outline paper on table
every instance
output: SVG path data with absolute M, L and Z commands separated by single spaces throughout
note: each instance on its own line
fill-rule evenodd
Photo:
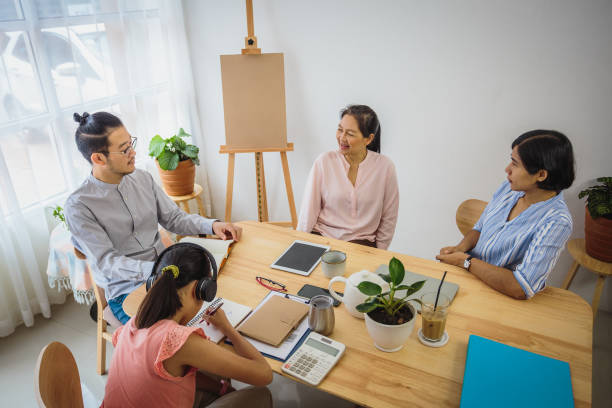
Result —
M 200 322 L 201 319 L 209 305 L 219 299 L 223 300 L 223 305 L 219 308 L 224 311 L 229 322 L 235 327 L 248 315 L 251 310 L 250 307 L 236 303 L 226 299 L 216 298 L 211 302 L 204 302 L 200 310 L 193 319 L 188 322 L 186 326 L 202 328 L 211 341 L 217 343 L 226 336 L 221 331 L 213 325 L 207 325 L 206 322 Z

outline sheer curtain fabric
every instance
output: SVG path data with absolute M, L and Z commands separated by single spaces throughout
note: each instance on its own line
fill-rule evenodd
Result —
M 75 124 L 72 119 L 73 112 L 106 110 L 118 115 L 132 135 L 138 137 L 137 166 L 148 170 L 157 178 L 155 164 L 148 155 L 148 142 L 156 133 L 168 138 L 181 127 L 193 135 L 196 145 L 203 146 L 195 99 L 192 73 L 186 40 L 181 2 L 170 0 L 9 0 L 0 3 L 0 337 L 8 335 L 20 324 L 33 325 L 36 313 L 51 317 L 50 304 L 63 302 L 65 294 L 49 288 L 45 274 L 50 228 L 45 212 L 50 206 L 63 205 L 67 195 L 81 183 L 90 171 L 90 166 L 77 151 L 74 141 Z M 210 200 L 206 178 L 201 165 L 196 179 L 204 188 L 203 199 L 210 214 Z

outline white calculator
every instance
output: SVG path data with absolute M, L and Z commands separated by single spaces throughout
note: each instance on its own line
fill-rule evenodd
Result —
M 345 345 L 321 335 L 313 331 L 308 336 L 304 342 L 281 367 L 283 371 L 304 381 L 315 386 L 317 386 L 345 352 Z

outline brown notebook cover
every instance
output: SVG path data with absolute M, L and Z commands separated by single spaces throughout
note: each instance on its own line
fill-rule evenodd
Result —
M 273 296 L 241 324 L 236 329 L 244 335 L 274 346 L 278 346 L 290 332 L 294 328 L 295 328 L 308 312 L 308 305 L 282 296 Z

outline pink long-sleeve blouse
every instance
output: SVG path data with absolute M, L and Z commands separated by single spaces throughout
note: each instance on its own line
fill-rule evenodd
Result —
M 356 240 L 376 241 L 377 248 L 387 249 L 393 237 L 397 221 L 399 204 L 399 193 L 395 168 L 391 160 L 385 156 L 369 150 L 365 159 L 360 163 L 354 187 L 348 177 L 349 164 L 342 153 L 337 150 L 321 154 L 313 164 L 304 193 L 297 229 L 306 232 L 317 231 L 326 236 L 347 241 Z

